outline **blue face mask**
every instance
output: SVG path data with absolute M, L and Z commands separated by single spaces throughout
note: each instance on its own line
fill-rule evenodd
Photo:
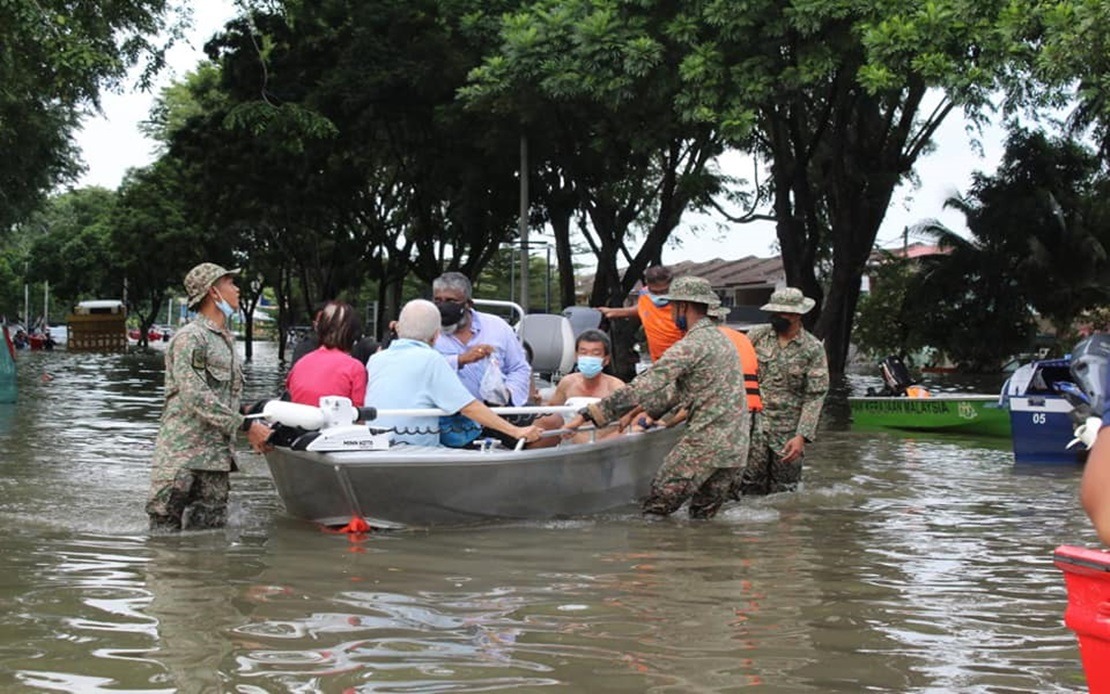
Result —
M 216 308 L 222 313 L 224 314 L 225 318 L 229 318 L 234 314 L 234 310 L 226 300 L 224 300 L 217 289 L 217 294 L 219 295 L 219 299 L 215 303 Z
M 688 328 L 687 320 L 685 315 L 679 315 L 674 320 L 675 326 L 681 331 L 685 332 Z
M 656 307 L 664 307 L 668 305 L 669 301 L 662 296 L 650 293 L 648 293 L 648 297 Z
M 604 368 L 603 357 L 591 356 L 578 356 L 577 361 L 578 370 L 587 378 L 593 378 L 600 374 Z

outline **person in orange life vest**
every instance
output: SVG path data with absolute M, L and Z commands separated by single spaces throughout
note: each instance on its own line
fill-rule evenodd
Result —
M 758 371 L 758 359 L 752 343 L 744 333 L 721 324 L 728 316 L 730 310 L 726 307 L 720 306 L 710 310 L 708 315 L 718 323 L 718 330 L 732 342 L 738 354 L 744 376 L 744 381 L 749 411 L 753 413 L 753 426 L 756 419 L 755 414 L 762 411 L 763 405 L 759 388 Z
M 717 329 L 731 341 L 738 354 L 739 360 L 743 374 L 748 409 L 751 414 L 751 430 L 754 431 L 758 425 L 758 419 L 763 407 L 758 380 L 758 360 L 755 350 L 750 341 L 744 333 L 720 324 L 729 315 L 729 308 L 721 306 L 709 308 L 708 314 L 711 319 L 718 323 Z M 672 425 L 686 418 L 684 410 L 669 423 Z
M 642 281 L 645 287 L 641 289 L 637 302 L 634 306 L 620 307 L 598 307 L 598 311 L 608 319 L 629 318 L 638 318 L 643 326 L 651 358 L 654 363 L 668 348 L 683 337 L 683 332 L 677 329 L 671 316 L 667 301 L 662 298 L 669 290 L 672 278 L 671 272 L 666 266 L 658 265 L 647 268 Z

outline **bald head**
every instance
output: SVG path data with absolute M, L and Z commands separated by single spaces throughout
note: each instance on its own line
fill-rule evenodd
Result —
M 420 298 L 409 302 L 403 307 L 398 318 L 397 333 L 398 337 L 430 343 L 435 339 L 440 328 L 440 312 L 434 303 Z

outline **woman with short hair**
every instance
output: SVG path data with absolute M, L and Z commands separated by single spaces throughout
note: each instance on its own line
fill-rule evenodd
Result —
M 286 385 L 292 402 L 317 406 L 321 397 L 330 396 L 348 397 L 356 406 L 360 406 L 365 398 L 367 379 L 366 367 L 349 354 L 360 332 L 359 320 L 353 308 L 345 302 L 333 301 L 327 303 L 317 315 L 315 330 L 319 346 L 296 362 L 288 374 Z

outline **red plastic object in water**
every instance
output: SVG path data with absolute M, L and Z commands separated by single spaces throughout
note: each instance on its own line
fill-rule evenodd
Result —
M 1057 548 L 1054 553 L 1054 563 L 1064 573 L 1068 595 L 1068 605 L 1065 615 L 1065 624 L 1077 634 L 1083 667 L 1086 674 L 1088 689 L 1092 694 L 1110 692 L 1110 553 L 1098 550 L 1065 545 Z
M 363 518 L 354 516 L 348 524 L 338 529 L 339 533 L 357 534 L 368 533 L 371 529 L 371 527 Z

